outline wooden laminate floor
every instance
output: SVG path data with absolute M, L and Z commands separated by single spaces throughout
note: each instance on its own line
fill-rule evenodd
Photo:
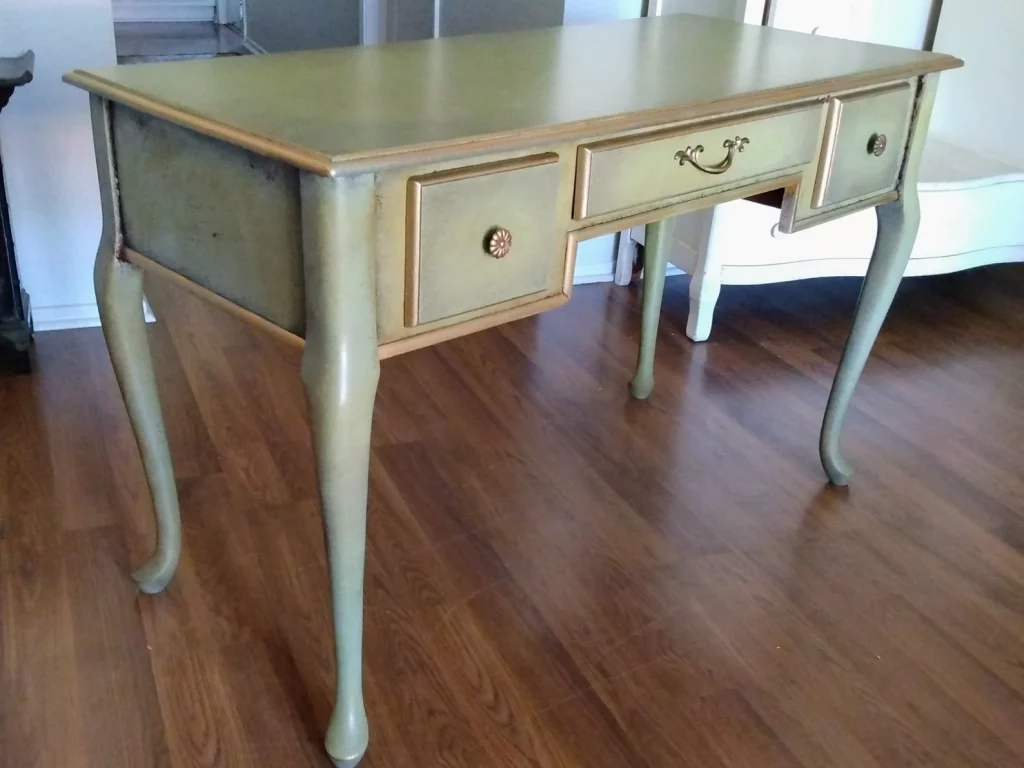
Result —
M 587 285 L 563 310 L 384 362 L 374 424 L 366 579 L 366 700 L 373 733 L 366 768 L 577 766 L 592 768 L 895 768 L 899 766 L 1021 766 L 1024 751 L 1024 271 L 1004 266 L 905 284 L 855 399 L 844 443 L 857 472 L 850 490 L 826 487 L 816 452 L 819 423 L 859 283 L 843 279 L 723 291 L 710 344 L 695 346 L 685 339 L 686 278 L 669 280 L 653 397 L 643 404 L 626 397 L 640 327 L 637 290 Z M 37 375 L 0 379 L 0 761 L 5 768 L 92 768 L 329 766 L 320 745 L 330 709 L 333 675 L 326 570 L 297 355 L 177 291 L 152 285 L 149 295 L 163 321 L 150 328 L 183 508 L 184 552 L 177 578 L 161 597 L 138 596 L 127 574 L 148 553 L 154 530 L 141 467 L 99 330 L 39 334 Z

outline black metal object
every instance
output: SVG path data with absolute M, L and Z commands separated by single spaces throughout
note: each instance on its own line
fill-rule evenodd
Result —
M 26 373 L 30 371 L 30 350 L 32 331 L 29 297 L 21 285 L 16 261 L 3 167 L 3 159 L 0 153 L 0 372 L 19 372 Z M 31 81 L 35 55 L 30 51 L 18 57 L 10 58 L 0 58 L 0 112 L 6 106 L 15 88 Z

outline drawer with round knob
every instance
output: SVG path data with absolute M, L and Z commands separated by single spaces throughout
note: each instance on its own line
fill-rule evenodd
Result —
M 910 84 L 905 83 L 883 90 L 835 98 L 830 102 L 820 163 L 812 200 L 812 207 L 821 208 L 892 191 L 898 182 L 914 101 L 914 91 Z
M 557 153 L 548 153 L 479 165 L 410 178 L 407 215 L 407 258 L 405 316 L 407 328 L 455 317 L 496 305 L 542 299 L 562 293 L 565 275 L 567 233 L 560 225 L 558 197 L 560 173 Z

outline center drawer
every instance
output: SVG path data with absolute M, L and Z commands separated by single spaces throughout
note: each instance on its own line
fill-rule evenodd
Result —
M 548 153 L 488 163 L 410 178 L 407 223 L 406 327 L 410 327 L 461 316 L 498 305 L 524 304 L 562 293 L 566 266 L 566 232 L 559 225 L 559 195 L 560 169 L 558 154 Z
M 808 163 L 815 157 L 818 146 L 823 112 L 822 105 L 812 105 L 760 116 L 627 137 L 581 146 L 578 150 L 578 172 L 573 217 L 578 220 L 625 210 L 781 171 Z

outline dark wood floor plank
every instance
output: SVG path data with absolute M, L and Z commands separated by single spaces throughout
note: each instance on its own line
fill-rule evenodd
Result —
M 0 403 L 4 404 L 3 429 L 0 435 L 0 572 L 31 566 L 53 548 L 55 540 L 61 528 L 61 514 L 54 497 L 54 475 L 47 433 L 43 415 L 44 403 L 38 379 L 26 377 L 0 377 Z
M 206 309 L 197 299 L 154 282 L 147 290 L 156 312 L 180 318 L 177 322 L 168 324 L 169 332 L 213 444 L 216 448 L 224 473 L 239 490 L 262 502 L 275 503 L 289 500 L 287 486 L 250 414 L 254 406 L 224 355 L 225 339 L 231 339 L 231 332 L 221 326 L 204 321 Z
M 923 765 L 1010 765 L 1015 761 L 1002 743 L 989 737 L 974 716 L 949 696 L 918 666 L 917 661 L 897 649 L 884 629 L 885 600 L 879 598 L 893 577 L 881 564 L 848 545 L 850 539 L 845 536 L 819 543 L 810 557 L 801 561 L 786 595 L 763 592 L 765 579 L 750 580 L 744 573 L 741 589 L 759 595 L 762 602 L 771 604 L 773 614 L 792 601 L 799 611 L 793 611 L 792 628 L 804 632 L 812 627 L 820 646 L 833 659 L 823 674 L 833 675 L 838 667 L 844 678 L 853 681 L 856 694 L 902 731 L 899 738 L 888 743 L 890 748 L 897 744 L 912 748 L 916 759 Z M 779 650 L 787 649 L 784 640 L 779 640 Z M 728 633 L 731 637 L 739 631 L 733 627 Z M 859 574 L 857 579 L 850 580 L 849 573 Z M 814 691 L 822 688 L 815 680 Z M 834 610 L 840 604 L 845 610 Z
M 929 744 L 917 732 L 913 722 L 870 687 L 851 662 L 819 633 L 819 625 L 808 621 L 786 592 L 772 584 L 745 556 L 714 556 L 693 570 L 694 580 L 691 586 L 695 608 L 718 635 L 718 642 L 731 657 L 730 669 L 745 680 L 736 688 L 744 693 L 751 691 L 752 706 L 778 729 L 778 736 L 784 743 L 791 743 L 809 758 L 806 732 L 785 730 L 794 720 L 805 722 L 818 746 L 818 755 L 809 763 L 846 765 L 851 758 L 864 765 L 939 765 Z
M 252 404 L 249 412 L 293 501 L 318 498 L 314 466 L 308 461 L 311 445 L 304 393 L 295 361 L 259 344 L 232 343 L 224 347 L 225 358 Z
M 635 744 L 627 725 L 620 722 L 593 691 L 585 691 L 577 696 L 544 712 L 538 718 L 557 739 L 557 749 L 552 766 L 571 768 L 575 766 L 593 766 L 597 768 L 650 768 L 688 765 L 681 755 L 655 738 L 652 743 L 646 743 L 643 753 Z M 651 761 L 650 753 L 667 759 L 661 762 Z
M 238 711 L 243 691 L 232 688 L 226 682 L 218 652 L 190 634 L 174 630 L 174 621 L 164 620 L 147 626 L 147 637 L 157 635 L 164 641 L 150 653 L 166 735 L 175 768 L 240 768 L 258 765 L 250 751 Z
M 906 657 L 911 659 L 954 700 L 1012 749 L 1018 759 L 1024 761 L 1024 697 L 969 654 L 941 626 L 924 615 L 900 596 L 887 601 L 881 630 Z
M 891 584 L 891 591 L 902 596 L 947 632 L 976 659 L 1019 694 L 1024 693 L 1024 617 L 993 599 L 982 585 L 969 582 L 937 556 L 898 531 L 869 529 L 863 539 L 867 548 L 880 556 L 899 577 Z
M 88 737 L 90 722 L 81 709 L 78 681 L 82 674 L 77 668 L 68 588 L 59 539 L 52 537 L 47 550 L 32 556 L 31 562 L 21 562 L 18 567 L 0 569 L 0 766 L 7 768 L 42 768 L 53 765 L 84 766 L 90 765 Z
M 83 729 L 90 735 L 84 745 L 91 765 L 139 765 L 168 768 L 171 762 L 142 624 L 137 606 L 138 596 L 132 583 L 124 577 L 129 566 L 121 529 L 111 526 L 64 534 L 61 551 L 65 561 L 68 586 L 67 595 L 74 638 L 74 661 L 77 672 L 77 708 L 87 719 Z
M 56 502 L 50 448 L 40 383 L 36 377 L 0 377 L 0 401 L 4 407 L 0 437 L 0 766 L 7 768 L 40 768 L 60 764 L 75 768 L 89 766 L 86 723 L 81 712 L 68 581 L 62 543 L 63 514 Z
M 552 313 L 385 361 L 375 410 L 368 524 L 364 684 L 372 734 L 366 768 L 437 766 L 571 768 L 848 768 L 1017 766 L 1024 760 L 1024 490 L 1024 272 L 1015 266 L 905 283 L 855 398 L 843 444 L 858 470 L 850 490 L 825 487 L 815 451 L 821 414 L 857 296 L 856 279 L 724 288 L 710 342 L 695 346 L 685 339 L 688 280 L 668 279 L 652 398 L 640 404 L 627 396 L 640 325 L 639 288 L 579 287 L 571 304 Z M 181 498 L 184 548 L 178 575 L 162 596 L 137 596 L 127 573 L 148 555 L 155 535 L 148 489 L 99 330 L 38 335 L 39 372 L 0 383 L 0 767 L 5 768 L 124 766 L 131 768 L 239 768 L 268 765 L 327 767 L 321 739 L 331 709 L 334 669 L 327 570 L 298 354 L 171 287 L 146 285 L 160 321 L 149 328 Z
M 40 378 L 40 412 L 44 420 L 52 464 L 58 470 L 53 473 L 54 495 L 63 528 L 71 530 L 109 525 L 116 522 L 116 507 L 111 495 L 113 469 L 102 450 L 97 450 L 97 438 L 108 429 L 108 421 L 104 417 L 114 411 L 94 406 L 100 392 L 93 385 L 89 371 L 103 349 L 102 343 L 90 331 L 75 331 L 58 335 L 51 344 L 38 348 L 39 365 L 57 369 L 55 378 Z

